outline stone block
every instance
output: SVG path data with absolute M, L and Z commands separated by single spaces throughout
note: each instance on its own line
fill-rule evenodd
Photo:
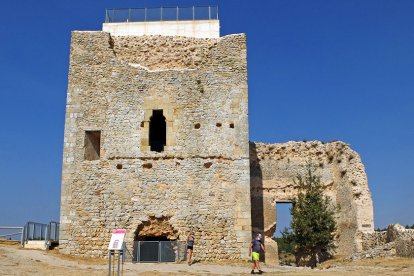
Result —
M 395 244 L 396 256 L 401 257 L 407 257 L 414 258 L 414 237 L 410 238 L 406 237 L 408 238 L 397 238 L 395 242 Z

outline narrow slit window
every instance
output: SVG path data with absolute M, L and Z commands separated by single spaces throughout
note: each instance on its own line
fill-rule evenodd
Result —
M 85 160 L 90 160 L 88 161 L 95 160 L 99 160 L 100 158 L 100 151 L 101 135 L 101 131 L 85 131 L 85 149 L 84 156 Z
M 149 142 L 151 150 L 152 151 L 160 152 L 164 151 L 164 147 L 166 144 L 166 120 L 164 116 L 163 115 L 163 110 L 153 110 L 153 113 L 150 119 L 149 130 Z

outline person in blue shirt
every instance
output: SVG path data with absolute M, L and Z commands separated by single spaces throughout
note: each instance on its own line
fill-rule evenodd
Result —
M 255 274 L 255 269 L 257 269 L 258 270 L 258 274 L 262 274 L 263 272 L 260 268 L 260 262 L 259 264 L 260 257 L 260 253 L 262 249 L 264 253 L 265 252 L 265 248 L 261 239 L 263 237 L 262 236 L 259 232 L 251 242 L 249 248 L 249 256 L 252 256 L 253 265 L 252 269 L 251 274 Z

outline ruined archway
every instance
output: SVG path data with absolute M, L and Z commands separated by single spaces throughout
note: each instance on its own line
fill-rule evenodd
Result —
M 150 216 L 148 220 L 139 224 L 134 234 L 134 241 L 170 241 L 178 239 L 178 231 L 173 228 L 169 222 L 170 217 L 163 216 L 159 218 L 154 216 Z
M 178 232 L 173 228 L 169 222 L 170 217 L 160 217 L 150 216 L 148 220 L 140 224 L 137 228 L 134 234 L 134 259 L 139 262 L 150 262 L 171 261 L 175 261 L 178 247 L 177 246 Z

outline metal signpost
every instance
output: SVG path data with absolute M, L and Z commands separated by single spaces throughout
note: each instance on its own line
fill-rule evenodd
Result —
M 124 258 L 125 244 L 124 240 L 126 232 L 126 230 L 124 229 L 115 229 L 117 230 L 113 230 L 111 238 L 108 249 L 109 251 L 109 259 L 108 272 L 108 276 L 115 275 L 115 271 L 115 265 L 111 265 L 115 262 L 115 256 L 117 251 L 117 273 L 116 275 L 119 276 L 120 275 L 120 271 L 123 272 L 123 264 Z M 121 263 L 122 265 L 122 270 L 121 267 Z

